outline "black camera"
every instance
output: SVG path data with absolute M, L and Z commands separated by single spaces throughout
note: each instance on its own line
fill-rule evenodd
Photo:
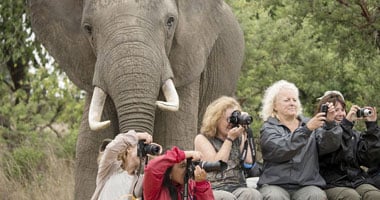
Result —
M 357 114 L 356 112 L 357 117 L 366 117 L 371 115 L 372 113 L 373 112 L 369 109 L 367 108 L 360 108 L 357 112 Z
M 240 123 L 240 125 L 247 125 L 251 124 L 253 120 L 252 116 L 249 115 L 244 113 L 245 114 L 241 114 L 241 112 L 237 110 L 235 110 L 228 119 L 228 122 L 232 124 L 234 128 L 235 127 L 238 127 Z
M 223 171 L 227 169 L 227 163 L 221 160 L 220 160 L 216 162 L 198 161 L 192 161 L 191 158 L 188 158 L 187 161 L 187 171 L 188 175 L 194 177 L 194 172 L 195 168 L 197 165 L 199 166 L 207 172 L 219 171 Z
M 161 150 L 161 147 L 159 145 L 153 144 L 144 144 L 145 140 L 139 140 L 138 143 L 137 155 L 140 157 L 144 157 L 148 154 L 153 155 L 159 155 Z
M 320 113 L 321 112 L 325 113 L 325 116 L 327 116 L 328 108 L 328 104 L 322 104 L 320 109 Z
M 198 161 L 192 161 L 192 165 L 191 166 L 194 170 L 195 168 L 195 166 L 198 165 L 207 172 L 218 171 L 225 171 L 223 170 L 227 169 L 227 163 L 223 161 L 220 160 L 216 162 Z

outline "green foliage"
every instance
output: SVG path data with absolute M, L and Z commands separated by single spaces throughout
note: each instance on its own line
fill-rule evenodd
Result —
M 0 56 L 0 94 L 0 146 L 0 169 L 4 171 L 8 179 L 35 181 L 36 178 L 42 177 L 48 166 L 47 164 L 50 157 L 46 152 L 50 152 L 50 145 L 54 147 L 52 152 L 60 158 L 71 160 L 75 157 L 75 146 L 78 129 L 83 110 L 83 93 L 69 81 L 65 74 L 58 69 L 39 43 L 35 41 L 30 28 L 30 21 L 26 13 L 25 0 L 5 0 L 0 3 L 0 46 L 1 50 Z
M 1 143 L 5 144 L 6 150 L 5 156 L 1 160 L 1 168 L 7 172 L 8 178 L 20 180 L 31 177 L 36 178 L 36 173 L 42 176 L 46 168 L 46 164 L 48 157 L 45 152 L 50 145 L 54 147 L 54 152 L 59 158 L 72 160 L 75 156 L 75 147 L 78 129 L 83 109 L 83 100 L 80 96 L 80 91 L 69 82 L 66 77 L 55 71 L 48 73 L 46 68 L 40 67 L 35 74 L 28 74 L 33 77 L 31 84 L 35 88 L 30 95 L 30 100 L 26 103 L 22 101 L 16 105 L 12 100 L 16 96 L 23 98 L 26 96 L 24 90 L 20 90 L 15 93 L 10 92 L 4 85 L 0 85 L 0 90 L 8 92 L 2 94 L 9 94 L 0 97 L 0 102 L 3 106 L 0 107 L 0 112 L 2 116 L 10 121 L 10 127 L 0 127 L 0 134 L 2 137 Z M 62 79 L 63 89 L 58 87 L 58 79 Z M 67 129 L 62 131 L 54 125 L 62 126 Z M 30 173 L 34 173 L 33 177 Z
M 38 169 L 43 170 L 39 172 L 41 173 L 45 170 L 45 166 L 46 155 L 39 149 L 34 148 L 25 146 L 26 147 L 20 147 L 16 149 L 8 155 L 6 157 L 8 158 L 4 164 L 4 169 L 7 173 L 8 177 L 14 179 L 21 181 L 22 180 L 29 180 L 33 177 L 36 177 L 32 174 Z
M 303 105 L 305 116 L 311 116 L 315 108 L 316 98 L 323 95 L 325 90 L 338 90 L 342 92 L 348 101 L 348 105 L 356 104 L 360 106 L 378 106 L 380 99 L 377 94 L 380 88 L 379 70 L 380 58 L 378 41 L 380 20 L 376 16 L 380 15 L 379 3 L 375 1 L 343 1 L 349 3 L 345 6 L 337 1 L 279 1 L 275 0 L 263 1 L 254 1 L 238 0 L 236 1 L 227 1 L 233 8 L 244 31 L 246 46 L 246 56 L 238 87 L 237 96 L 244 101 L 243 107 L 256 118 L 255 132 L 262 125 L 259 116 L 261 105 L 261 99 L 266 88 L 276 81 L 284 79 L 296 84 L 300 90 L 301 101 Z

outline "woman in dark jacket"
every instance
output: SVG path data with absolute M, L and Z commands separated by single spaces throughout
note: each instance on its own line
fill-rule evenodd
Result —
M 380 192 L 377 188 L 373 186 L 373 181 L 363 169 L 361 166 L 369 167 L 377 162 L 380 154 L 380 130 L 377 124 L 377 116 L 375 107 L 365 107 L 366 111 L 360 113 L 361 108 L 354 104 L 346 116 L 346 106 L 343 95 L 337 91 L 327 91 L 323 97 L 321 97 L 316 110 L 319 111 L 322 105 L 328 102 L 334 104 L 337 114 L 334 120 L 340 124 L 343 130 L 342 141 L 338 150 L 320 157 L 320 173 L 327 182 L 326 191 L 327 197 L 332 200 L 339 199 L 364 199 L 380 199 Z M 367 131 L 361 133 L 353 129 L 356 120 L 365 120 Z M 359 116 L 363 114 L 365 116 Z
M 301 116 L 302 108 L 299 98 L 298 88 L 292 83 L 282 80 L 275 83 L 266 90 L 263 100 L 262 116 L 264 123 L 260 132 L 260 141 L 264 163 L 263 170 L 258 183 L 261 192 L 265 199 L 284 199 L 301 200 L 316 199 L 320 200 L 327 199 L 326 194 L 321 188 L 325 186 L 325 181 L 319 173 L 318 160 L 319 155 L 335 151 L 339 146 L 341 139 L 342 129 L 335 123 L 334 118 L 336 113 L 333 105 L 329 103 L 327 116 L 321 112 L 317 113 L 314 117 L 309 120 Z

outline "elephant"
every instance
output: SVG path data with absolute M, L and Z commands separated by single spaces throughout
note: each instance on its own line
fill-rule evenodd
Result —
M 96 158 L 101 141 L 106 138 L 114 138 L 116 134 L 130 130 L 143 131 L 152 134 L 155 142 L 166 148 L 176 145 L 184 149 L 192 149 L 194 136 L 198 133 L 204 111 L 209 103 L 222 95 L 234 96 L 244 57 L 244 35 L 239 23 L 230 6 L 222 0 L 46 0 L 27 0 L 28 10 L 36 40 L 40 41 L 73 83 L 87 93 L 76 146 L 75 175 L 75 199 L 90 199 L 95 188 L 97 168 Z

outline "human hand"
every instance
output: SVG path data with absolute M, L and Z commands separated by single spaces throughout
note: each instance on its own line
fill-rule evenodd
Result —
M 367 107 L 363 107 L 370 110 L 371 111 L 371 115 L 364 117 L 365 120 L 370 122 L 374 122 L 377 121 L 377 116 L 376 107 L 372 107 L 366 106 Z
M 195 166 L 194 175 L 194 179 L 196 182 L 200 182 L 206 180 L 207 178 L 207 172 L 198 165 Z
M 234 140 L 242 135 L 245 131 L 244 127 L 239 125 L 238 127 L 235 127 L 229 130 L 227 134 L 227 137 L 233 140 Z
M 348 121 L 353 122 L 359 119 L 356 114 L 357 112 L 360 108 L 360 107 L 356 105 L 352 105 L 352 107 L 351 107 L 349 112 L 347 113 L 346 118 Z
M 143 143 L 147 144 L 151 143 L 153 140 L 152 136 L 149 134 L 145 132 L 138 132 L 136 133 L 138 140 L 145 140 L 145 142 Z
M 312 131 L 318 128 L 323 126 L 325 119 L 326 121 L 325 113 L 321 112 L 319 113 L 318 113 L 312 118 L 308 121 L 306 125 L 308 129 Z
M 201 152 L 197 151 L 184 151 L 186 159 L 187 158 L 192 158 L 193 161 L 201 160 L 203 156 Z
M 335 121 L 335 118 L 337 114 L 335 110 L 335 105 L 334 107 L 333 103 L 327 102 L 326 104 L 328 105 L 328 109 L 326 117 L 326 121 L 328 122 L 332 122 Z

